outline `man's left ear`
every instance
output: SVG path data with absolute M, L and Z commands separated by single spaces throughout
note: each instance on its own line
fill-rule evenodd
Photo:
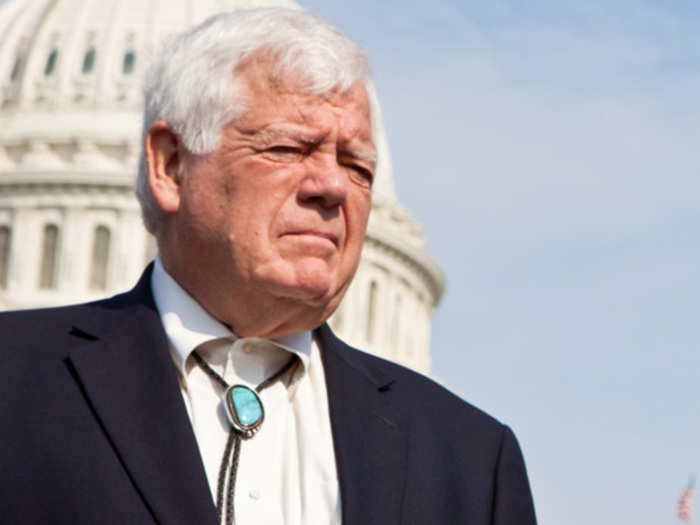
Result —
M 146 159 L 148 164 L 148 181 L 154 200 L 163 213 L 174 213 L 178 211 L 180 202 L 180 188 L 184 167 L 184 148 L 178 136 L 167 121 L 160 120 L 153 123 L 146 137 L 144 146 Z

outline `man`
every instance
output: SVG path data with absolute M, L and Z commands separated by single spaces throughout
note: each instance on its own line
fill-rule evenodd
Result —
M 320 20 L 293 10 L 252 10 L 219 15 L 171 40 L 154 59 L 145 79 L 144 152 L 137 187 L 146 226 L 157 237 L 159 256 L 132 291 L 104 301 L 59 309 L 4 314 L 0 319 L 3 363 L 1 370 L 0 515 L 6 523 L 323 524 L 532 524 L 535 520 L 525 469 L 516 440 L 509 429 L 419 375 L 346 346 L 332 334 L 325 321 L 337 307 L 357 267 L 370 208 L 376 158 L 366 86 L 370 82 L 365 57 L 356 45 Z

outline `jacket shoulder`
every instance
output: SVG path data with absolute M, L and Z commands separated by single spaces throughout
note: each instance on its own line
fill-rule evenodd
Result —
M 29 349 L 34 348 L 39 352 L 43 349 L 49 351 L 53 348 L 63 348 L 68 341 L 75 341 L 75 336 L 90 339 L 92 335 L 103 331 L 123 316 L 130 315 L 137 309 L 155 309 L 150 288 L 151 265 L 149 266 L 133 289 L 101 300 L 65 306 L 0 312 L 0 339 L 4 343 L 0 349 L 3 354 L 15 350 L 27 353 Z
M 401 365 L 357 349 L 353 349 L 368 368 L 373 368 L 390 377 L 396 378 L 390 388 L 399 392 L 408 399 L 414 410 L 421 408 L 432 410 L 439 407 L 447 411 L 456 411 L 460 416 L 475 420 L 486 426 L 492 426 L 495 430 L 503 425 L 492 416 L 458 396 L 446 387 L 432 378 Z
M 4 342 L 0 351 L 5 354 L 16 352 L 21 352 L 35 358 L 40 354 L 61 348 L 69 341 L 74 341 L 76 336 L 91 339 L 93 331 L 109 325 L 113 320 L 122 315 L 128 315 L 128 311 L 137 304 L 130 297 L 132 291 L 105 299 L 86 303 L 54 307 L 0 312 L 0 339 Z
M 326 325 L 318 330 L 322 342 L 330 346 L 343 361 L 361 372 L 378 386 L 391 392 L 390 396 L 396 404 L 398 409 L 405 414 L 407 419 L 430 421 L 435 428 L 443 426 L 466 425 L 470 427 L 478 427 L 480 435 L 485 433 L 497 440 L 506 428 L 495 418 L 456 395 L 433 379 L 399 364 L 368 353 L 348 345 L 336 337 Z

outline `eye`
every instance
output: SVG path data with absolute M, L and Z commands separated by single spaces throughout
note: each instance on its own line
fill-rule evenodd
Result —
M 362 186 L 367 188 L 371 188 L 374 178 L 374 173 L 369 169 L 363 166 L 356 164 L 349 164 L 345 166 L 349 171 L 351 180 L 356 183 Z
M 286 145 L 277 145 L 266 148 L 263 152 L 264 156 L 273 160 L 283 162 L 290 162 L 302 160 L 306 156 L 307 152 L 304 148 L 298 146 Z

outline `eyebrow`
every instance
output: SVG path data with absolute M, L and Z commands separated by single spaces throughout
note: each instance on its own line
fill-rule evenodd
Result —
M 318 133 L 307 133 L 295 127 L 283 125 L 278 125 L 274 126 L 271 126 L 255 131 L 251 133 L 252 136 L 264 140 L 272 140 L 276 138 L 285 138 L 299 140 L 308 144 L 318 144 L 322 139 L 324 134 Z
M 294 140 L 298 140 L 306 144 L 311 145 L 319 144 L 323 139 L 326 134 L 321 132 L 311 133 L 305 132 L 292 125 L 279 124 L 269 126 L 251 133 L 251 136 L 267 141 L 273 140 L 276 138 L 286 138 Z M 373 149 L 363 149 L 359 150 L 347 150 L 342 152 L 343 155 L 359 160 L 371 163 L 376 165 L 377 161 L 377 152 Z
M 344 152 L 344 156 L 345 155 L 374 164 L 376 164 L 377 160 L 377 153 L 375 150 L 365 149 L 367 150 L 348 151 Z

